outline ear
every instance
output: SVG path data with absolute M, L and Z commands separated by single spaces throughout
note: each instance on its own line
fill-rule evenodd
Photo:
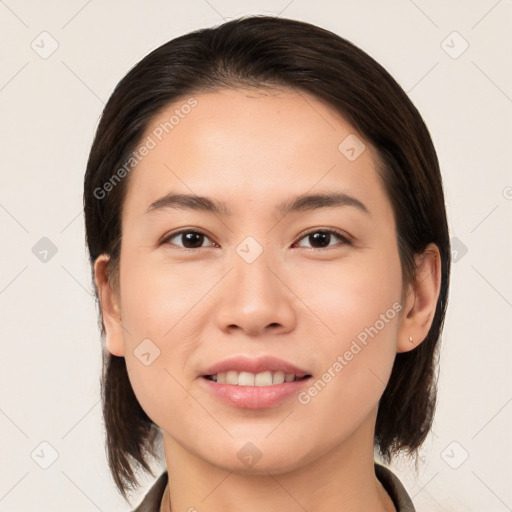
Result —
M 116 293 L 112 288 L 111 283 L 108 282 L 108 268 L 109 256 L 105 254 L 101 254 L 96 260 L 94 264 L 94 278 L 99 298 L 101 311 L 106 332 L 106 346 L 108 351 L 112 354 L 118 356 L 124 356 L 124 342 L 120 311 L 119 300 Z
M 422 254 L 416 256 L 416 269 L 414 282 L 409 284 L 405 294 L 404 309 L 400 324 L 397 347 L 397 352 L 407 352 L 417 347 L 426 337 L 432 324 L 435 314 L 441 286 L 441 257 L 437 245 L 430 243 Z

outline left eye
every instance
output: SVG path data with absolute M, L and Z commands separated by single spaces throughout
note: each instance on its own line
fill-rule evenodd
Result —
M 209 239 L 209 237 L 202 232 L 190 230 L 185 230 L 172 234 L 163 240 L 162 243 L 170 243 L 175 246 L 171 241 L 176 238 L 180 237 L 182 241 L 183 245 L 179 246 L 185 249 L 197 249 L 203 247 L 203 243 L 205 239 Z M 308 239 L 311 243 L 321 246 L 319 247 L 310 247 L 313 248 L 322 248 L 330 246 L 333 236 L 339 240 L 344 244 L 351 244 L 347 238 L 336 231 L 326 229 L 318 230 L 312 231 L 303 236 L 300 240 Z M 216 243 L 212 242 L 212 246 L 218 246 Z
M 311 247 L 314 248 L 321 248 L 329 246 L 333 236 L 340 240 L 344 244 L 351 244 L 347 238 L 336 231 L 332 230 L 324 229 L 326 230 L 320 229 L 322 230 L 317 229 L 316 231 L 312 231 L 303 236 L 301 240 L 305 239 L 309 239 L 312 243 L 320 245 L 322 247 Z

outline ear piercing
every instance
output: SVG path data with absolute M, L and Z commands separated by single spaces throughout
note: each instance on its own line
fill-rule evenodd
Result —
M 409 336 L 409 341 L 412 343 L 414 343 L 412 336 Z

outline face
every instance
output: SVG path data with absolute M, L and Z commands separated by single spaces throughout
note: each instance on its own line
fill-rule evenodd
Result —
M 118 305 L 123 328 L 110 332 L 108 350 L 125 358 L 133 390 L 146 413 L 162 430 L 166 446 L 178 446 L 213 465 L 234 471 L 284 471 L 309 463 L 322 454 L 340 449 L 363 428 L 372 437 L 376 411 L 394 362 L 401 319 L 402 278 L 393 212 L 375 165 L 375 156 L 367 142 L 335 111 L 308 94 L 221 90 L 192 96 L 167 107 L 149 125 L 143 141 L 150 149 L 131 173 L 123 210 Z M 199 195 L 224 208 L 192 208 L 193 202 L 173 202 L 169 194 Z M 298 208 L 289 208 L 299 196 L 337 194 L 338 201 L 302 200 Z M 246 455 L 262 456 L 254 467 L 247 463 Z

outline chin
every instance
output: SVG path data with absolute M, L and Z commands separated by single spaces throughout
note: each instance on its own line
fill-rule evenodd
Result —
M 231 448 L 219 447 L 220 453 L 216 454 L 210 451 L 205 458 L 212 464 L 226 471 L 230 471 L 238 474 L 249 475 L 258 475 L 265 476 L 269 474 L 283 474 L 297 469 L 307 462 L 306 459 L 313 458 L 308 456 L 306 452 L 301 454 L 294 453 L 294 447 L 281 444 L 277 447 L 262 442 L 239 441 L 232 443 Z M 232 456 L 228 455 L 233 452 Z

